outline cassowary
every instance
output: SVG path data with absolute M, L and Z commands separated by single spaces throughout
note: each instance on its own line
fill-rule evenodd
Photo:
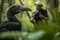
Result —
M 8 22 L 6 22 L 2 24 L 0 24 L 0 32 L 9 31 L 21 31 L 22 30 L 22 26 L 21 22 L 19 22 L 15 16 L 17 14 L 24 11 L 30 11 L 32 10 L 24 6 L 17 5 L 13 5 L 9 7 L 7 11 L 7 16 Z

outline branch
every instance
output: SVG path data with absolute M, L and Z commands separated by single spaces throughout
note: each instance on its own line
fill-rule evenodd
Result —
M 27 15 L 29 18 L 30 20 L 30 16 L 28 11 L 26 11 Z M 19 0 L 22 6 L 23 5 L 25 4 L 21 1 L 23 0 Z
M 22 6 L 23 5 L 24 5 L 22 1 L 23 0 L 19 0 Z

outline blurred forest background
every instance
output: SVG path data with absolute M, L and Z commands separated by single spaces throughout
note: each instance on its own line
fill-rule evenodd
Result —
M 30 22 L 29 17 L 26 15 L 29 15 L 25 12 L 24 11 L 22 15 L 18 14 L 16 16 L 19 21 L 21 21 L 21 22 L 23 26 L 22 31 L 20 32 L 12 32 L 0 33 L 0 38 L 4 39 L 2 38 L 6 39 L 4 38 L 12 39 L 10 38 L 15 38 L 15 40 L 60 40 L 60 0 L 38 0 L 40 1 L 41 1 L 42 5 L 43 3 L 43 8 L 47 9 L 48 10 L 49 20 L 48 24 L 46 24 L 43 20 L 43 24 L 41 23 L 37 25 L 36 24 L 36 29 L 34 29 L 34 25 Z M 6 13 L 6 9 L 13 4 L 21 5 L 21 4 L 20 0 L 0 0 L 0 24 L 6 21 L 7 21 Z M 37 0 L 21 0 L 24 4 L 26 6 L 32 9 L 32 12 L 30 12 L 29 11 L 30 17 L 33 11 L 35 11 L 35 5 L 34 4 Z

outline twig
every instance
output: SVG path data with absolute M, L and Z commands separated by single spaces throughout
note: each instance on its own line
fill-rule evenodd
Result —
M 30 16 L 28 11 L 26 11 L 27 15 L 29 18 L 30 20 Z M 23 0 L 19 0 L 22 6 L 23 5 L 25 4 L 21 1 Z

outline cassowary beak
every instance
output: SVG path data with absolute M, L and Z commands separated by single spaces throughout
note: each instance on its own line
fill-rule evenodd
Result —
M 29 8 L 24 6 L 20 6 L 20 10 L 23 11 L 33 11 Z

